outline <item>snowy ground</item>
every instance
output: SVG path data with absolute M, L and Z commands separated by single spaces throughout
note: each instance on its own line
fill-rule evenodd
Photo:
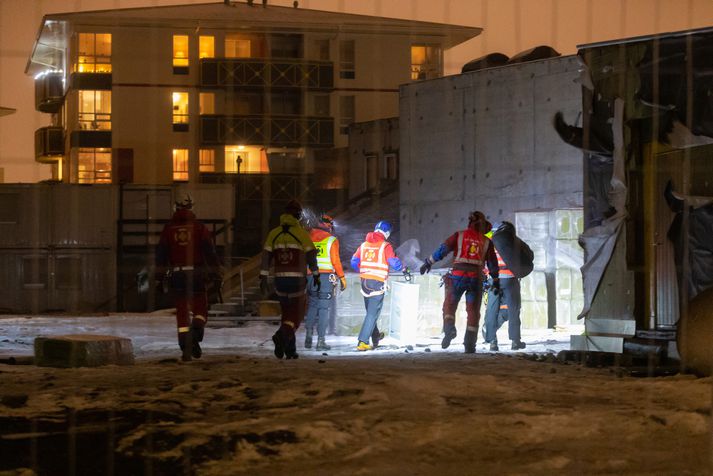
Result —
M 173 316 L 156 314 L 94 317 L 9 317 L 0 319 L 0 359 L 32 354 L 32 340 L 38 335 L 93 333 L 131 337 L 137 358 L 136 366 L 75 369 L 56 369 L 0 364 L 0 470 L 28 467 L 41 474 L 344 474 L 711 474 L 711 414 L 712 380 L 684 376 L 638 379 L 612 368 L 592 368 L 559 362 L 547 355 L 566 348 L 570 332 L 524 333 L 527 351 L 490 353 L 480 344 L 475 355 L 463 355 L 460 335 L 446 352 L 439 348 L 440 337 L 417 342 L 410 350 L 387 338 L 382 349 L 365 353 L 354 352 L 355 337 L 328 337 L 335 349 L 326 353 L 301 350 L 302 333 L 298 337 L 298 361 L 275 360 L 269 338 L 276 327 L 263 324 L 206 331 L 205 358 L 186 364 L 178 362 Z

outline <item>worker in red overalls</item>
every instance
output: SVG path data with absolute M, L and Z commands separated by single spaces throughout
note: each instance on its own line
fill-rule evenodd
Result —
M 395 253 L 391 244 L 387 241 L 393 228 L 388 221 L 381 221 L 376 224 L 374 231 L 366 235 L 366 239 L 355 252 L 351 259 L 351 265 L 354 270 L 360 273 L 361 289 L 366 309 L 366 315 L 358 339 L 357 351 L 366 351 L 378 346 L 379 341 L 384 334 L 378 331 L 377 322 L 383 305 L 389 269 L 400 271 L 403 267 L 402 263 Z M 368 344 L 371 337 L 373 346 Z
M 264 245 L 260 278 L 260 287 L 263 294 L 267 294 L 269 274 L 272 268 L 275 289 L 281 308 L 281 325 L 272 338 L 275 347 L 273 352 L 277 358 L 297 359 L 298 355 L 296 351 L 295 334 L 305 314 L 306 298 L 306 275 L 308 266 L 312 274 L 312 283 L 317 293 L 321 286 L 319 269 L 317 263 L 315 247 L 309 235 L 300 225 L 299 221 L 302 215 L 302 207 L 297 201 L 292 200 L 285 206 L 285 212 L 280 217 L 280 225 L 269 232 Z
M 175 211 L 171 219 L 163 228 L 156 251 L 157 279 L 168 279 L 170 288 L 176 308 L 176 317 L 178 332 L 178 342 L 182 352 L 182 360 L 189 361 L 193 358 L 200 358 L 202 354 L 200 343 L 203 339 L 208 313 L 207 285 L 210 279 L 217 280 L 222 279 L 222 269 L 211 234 L 207 227 L 197 219 L 192 210 L 193 202 L 191 195 L 185 192 L 179 192 L 175 201 Z M 189 316 L 193 311 L 193 319 Z
M 453 252 L 454 256 L 452 269 L 444 276 L 445 296 L 443 307 L 443 333 L 442 348 L 446 349 L 457 335 L 455 323 L 455 316 L 458 304 L 462 295 L 466 294 L 467 327 L 464 339 L 465 353 L 474 353 L 480 317 L 480 310 L 484 277 L 483 266 L 487 262 L 494 288 L 499 288 L 497 257 L 491 242 L 485 235 L 492 227 L 481 211 L 470 212 L 468 227 L 464 230 L 456 232 L 443 242 L 424 263 L 420 269 L 421 275 L 429 272 L 433 264 Z

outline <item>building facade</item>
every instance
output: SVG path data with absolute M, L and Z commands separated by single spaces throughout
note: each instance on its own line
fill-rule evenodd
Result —
M 36 77 L 36 104 L 39 111 L 47 112 L 50 125 L 36 131 L 36 160 L 51 166 L 53 178 L 67 183 L 134 183 L 213 182 L 239 175 L 319 175 L 338 154 L 331 151 L 346 147 L 350 124 L 394 116 L 398 114 L 399 84 L 443 75 L 442 51 L 476 36 L 481 29 L 420 22 L 235 2 L 144 8 L 48 15 L 43 20 L 26 72 Z M 320 177 L 313 188 L 347 188 L 345 175 Z

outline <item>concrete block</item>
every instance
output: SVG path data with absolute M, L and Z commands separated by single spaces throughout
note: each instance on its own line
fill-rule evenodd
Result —
M 133 348 L 131 340 L 127 338 L 122 338 L 113 336 L 84 334 L 86 335 L 68 335 L 49 337 L 37 337 L 34 342 L 35 364 L 39 366 L 56 367 L 93 367 L 107 365 L 130 365 L 134 363 Z
M 575 335 L 570 335 L 570 350 L 600 352 L 623 353 L 623 343 L 624 339 L 621 337 L 597 336 Z
M 636 322 L 632 319 L 608 319 L 586 318 L 585 321 L 585 329 L 588 334 L 599 334 L 623 336 L 634 336 L 636 329 Z

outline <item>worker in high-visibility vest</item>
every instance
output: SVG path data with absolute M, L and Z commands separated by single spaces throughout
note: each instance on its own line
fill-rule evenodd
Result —
M 264 295 L 269 294 L 268 278 L 272 267 L 274 278 L 274 285 L 281 309 L 281 325 L 272 338 L 275 347 L 274 352 L 277 358 L 297 359 L 298 355 L 296 351 L 295 334 L 304 316 L 306 301 L 305 295 L 307 267 L 311 270 L 313 284 L 319 292 L 320 280 L 315 248 L 307 232 L 300 225 L 299 221 L 302 215 L 302 207 L 297 201 L 292 200 L 285 206 L 285 213 L 280 216 L 280 225 L 272 230 L 267 236 L 264 247 L 260 275 L 260 288 Z
M 488 293 L 488 303 L 486 309 L 484 328 L 484 336 L 485 342 L 490 344 L 490 351 L 498 351 L 499 347 L 496 333 L 506 320 L 508 323 L 508 334 L 511 341 L 511 350 L 525 349 L 526 345 L 521 339 L 521 321 L 520 317 L 521 307 L 521 292 L 519 279 L 514 274 L 495 247 L 499 271 L 499 289 L 490 287 Z M 497 227 L 511 227 L 514 231 L 514 225 L 509 222 L 503 222 Z M 488 234 L 492 236 L 493 230 Z
M 455 316 L 459 301 L 465 292 L 466 298 L 467 325 L 464 341 L 465 353 L 474 353 L 479 323 L 484 278 L 483 267 L 486 261 L 490 270 L 494 288 L 498 287 L 498 273 L 497 260 L 491 241 L 484 235 L 492 226 L 481 211 L 470 212 L 468 227 L 451 235 L 425 261 L 420 270 L 421 274 L 428 273 L 434 263 L 443 259 L 452 252 L 454 256 L 452 267 L 443 279 L 445 284 L 445 296 L 443 306 L 443 328 L 444 336 L 441 344 L 444 349 L 449 347 L 451 342 L 457 335 Z
M 366 239 L 355 252 L 351 259 L 351 265 L 354 270 L 360 273 L 361 287 L 361 292 L 364 297 L 366 314 L 359 336 L 357 350 L 362 351 L 369 350 L 377 346 L 383 335 L 378 329 L 377 323 L 383 304 L 389 270 L 401 271 L 403 267 L 402 263 L 395 253 L 392 246 L 387 240 L 391 233 L 392 227 L 388 221 L 379 221 L 375 227 L 374 231 L 367 234 Z M 373 346 L 368 344 L 371 337 Z
M 339 254 L 339 241 L 334 235 L 334 221 L 329 215 L 321 215 L 317 227 L 310 229 L 310 237 L 313 242 L 317 252 L 317 263 L 322 281 L 326 275 L 327 280 L 322 282 L 319 290 L 314 286 L 312 273 L 308 274 L 308 306 L 305 321 L 305 341 L 304 346 L 309 349 L 312 347 L 315 322 L 317 326 L 317 343 L 315 349 L 319 351 L 330 350 L 332 346 L 326 345 L 325 336 L 335 295 L 336 282 L 339 282 L 340 290 L 344 291 L 347 284 Z

